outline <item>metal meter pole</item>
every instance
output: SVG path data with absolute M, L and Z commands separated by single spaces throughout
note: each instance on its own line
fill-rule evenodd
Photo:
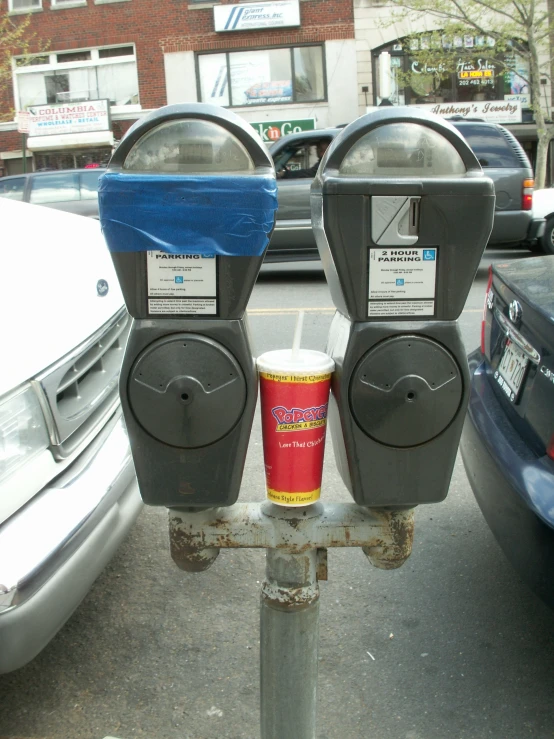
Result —
M 203 509 L 171 509 L 169 513 L 170 555 L 181 569 L 191 572 L 200 572 L 212 565 L 222 548 L 266 548 L 266 578 L 262 586 L 261 603 L 260 679 L 261 683 L 261 739 L 314 739 L 316 720 L 317 660 L 319 621 L 319 580 L 327 580 L 326 553 L 328 547 L 361 547 L 373 565 L 382 569 L 393 569 L 401 566 L 411 554 L 414 525 L 413 509 L 370 509 L 351 504 L 319 502 L 305 507 L 291 508 L 265 503 L 237 503 L 229 507 Z
M 263 584 L 261 598 L 260 639 L 261 721 L 261 734 L 264 739 L 282 739 L 286 737 L 313 739 L 315 735 L 318 636 L 319 632 L 319 588 L 317 580 L 317 553 L 314 548 L 300 555 L 277 549 L 268 549 L 266 555 L 266 579 Z

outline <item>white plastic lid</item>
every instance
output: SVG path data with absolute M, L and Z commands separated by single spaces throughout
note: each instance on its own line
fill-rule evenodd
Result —
M 279 373 L 288 374 L 293 373 L 299 375 L 324 374 L 332 372 L 335 367 L 334 360 L 328 355 L 319 351 L 304 349 L 299 350 L 297 356 L 293 358 L 291 349 L 284 349 L 280 350 L 272 350 L 261 355 L 257 360 L 258 371 L 270 373 Z
M 214 122 L 197 119 L 180 119 L 166 122 L 149 131 L 134 144 L 124 162 L 123 170 L 168 174 L 253 174 L 254 164 L 244 145 L 229 131 Z

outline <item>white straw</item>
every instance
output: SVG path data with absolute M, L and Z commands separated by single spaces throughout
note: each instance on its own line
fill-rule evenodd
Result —
M 297 318 L 293 340 L 291 356 L 294 361 L 298 359 L 303 327 L 304 315 L 304 311 L 299 311 Z

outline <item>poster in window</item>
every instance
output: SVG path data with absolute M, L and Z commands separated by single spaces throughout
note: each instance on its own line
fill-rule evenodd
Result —
M 290 53 L 288 49 L 263 52 L 251 52 L 235 53 L 230 56 L 231 68 L 231 84 L 233 105 L 253 105 L 273 103 L 287 103 L 293 101 L 292 86 L 292 81 L 290 77 Z
M 222 54 L 204 55 L 200 57 L 200 62 L 199 67 L 200 71 L 201 91 L 202 101 L 209 103 L 222 106 L 229 106 L 229 92 L 226 57 L 226 54 Z

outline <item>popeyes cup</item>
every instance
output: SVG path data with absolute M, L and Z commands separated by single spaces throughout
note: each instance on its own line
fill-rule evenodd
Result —
M 295 351 L 289 349 L 266 352 L 257 359 L 260 381 L 262 427 L 267 495 L 269 500 L 277 504 L 287 506 L 303 506 L 317 501 L 320 496 L 331 374 L 334 368 L 334 362 L 328 355 L 321 352 L 303 349 Z

